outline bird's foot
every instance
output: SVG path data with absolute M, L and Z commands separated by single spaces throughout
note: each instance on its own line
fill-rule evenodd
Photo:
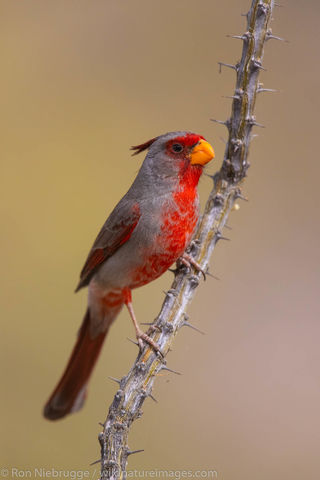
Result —
M 179 262 L 184 265 L 190 269 L 192 265 L 196 271 L 201 273 L 203 276 L 204 280 L 206 280 L 206 273 L 202 268 L 200 264 L 194 260 L 192 256 L 186 253 L 185 253 L 179 258 Z
M 139 345 L 140 351 L 142 351 L 144 347 L 144 342 L 148 343 L 155 351 L 156 353 L 160 353 L 162 357 L 163 355 L 158 344 L 149 336 L 139 328 L 137 329 L 136 330 L 136 337 Z

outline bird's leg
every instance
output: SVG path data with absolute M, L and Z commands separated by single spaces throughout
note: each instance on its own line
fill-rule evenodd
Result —
M 191 267 L 191 264 L 195 269 L 195 270 L 202 273 L 204 280 L 206 280 L 206 274 L 204 270 L 202 268 L 199 263 L 194 260 L 193 257 L 185 252 L 184 253 L 179 259 L 180 263 L 184 265 L 189 268 Z
M 143 341 L 144 341 L 150 345 L 155 351 L 161 353 L 161 351 L 159 345 L 150 337 L 144 332 L 142 331 L 136 318 L 135 315 L 133 308 L 131 295 L 131 291 L 127 290 L 125 293 L 125 303 L 126 305 L 135 328 L 136 336 L 141 352 L 144 346 Z

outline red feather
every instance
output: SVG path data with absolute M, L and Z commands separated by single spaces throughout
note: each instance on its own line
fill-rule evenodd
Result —
M 201 139 L 205 140 L 204 137 L 196 134 L 188 133 L 188 134 L 184 136 L 176 137 L 168 142 L 170 145 L 174 143 L 180 143 L 185 146 L 190 147 L 191 147 L 197 144 Z

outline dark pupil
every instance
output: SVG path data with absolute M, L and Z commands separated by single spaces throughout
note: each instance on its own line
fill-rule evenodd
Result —
M 183 149 L 182 145 L 177 143 L 178 144 L 173 144 L 172 146 L 172 150 L 177 153 L 181 152 Z

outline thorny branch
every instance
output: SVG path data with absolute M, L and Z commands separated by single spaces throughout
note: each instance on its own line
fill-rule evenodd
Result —
M 195 233 L 189 252 L 205 271 L 208 267 L 210 258 L 218 241 L 224 238 L 221 233 L 230 212 L 236 200 L 242 197 L 240 186 L 250 165 L 247 160 L 252 127 L 259 126 L 254 117 L 254 108 L 257 93 L 266 91 L 258 81 L 259 72 L 263 69 L 262 61 L 265 42 L 271 38 L 279 38 L 273 36 L 269 27 L 275 0 L 252 0 L 252 4 L 247 16 L 247 31 L 242 35 L 233 37 L 243 40 L 242 58 L 236 65 L 219 64 L 233 68 L 236 72 L 236 88 L 233 96 L 231 117 L 223 123 L 227 128 L 229 134 L 221 170 L 213 177 L 214 186 L 206 203 L 204 213 Z M 167 367 L 165 358 L 178 331 L 184 326 L 191 326 L 186 315 L 186 310 L 194 295 L 200 280 L 200 274 L 193 272 L 189 272 L 184 269 L 178 269 L 171 287 L 167 293 L 159 315 L 150 327 L 148 333 L 160 347 L 164 357 L 155 353 L 148 344 L 139 355 L 129 373 L 118 382 L 119 388 L 109 409 L 108 415 L 99 438 L 101 449 L 101 479 L 112 479 L 124 478 L 128 456 L 133 453 L 128 446 L 128 435 L 131 423 L 142 415 L 141 407 L 145 399 L 152 396 L 152 388 L 157 375 L 162 370 L 171 370 Z

